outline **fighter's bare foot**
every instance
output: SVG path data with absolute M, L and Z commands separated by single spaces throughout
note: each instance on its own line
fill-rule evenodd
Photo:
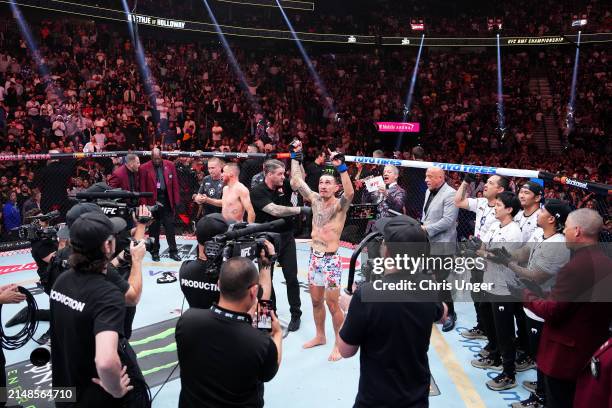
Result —
M 304 350 L 305 349 L 327 344 L 326 343 L 326 337 L 316 336 L 311 340 L 305 343 L 303 346 Z
M 328 361 L 333 362 L 340 360 L 342 357 L 337 346 L 338 345 L 334 345 L 334 348 L 332 352 L 328 358 Z

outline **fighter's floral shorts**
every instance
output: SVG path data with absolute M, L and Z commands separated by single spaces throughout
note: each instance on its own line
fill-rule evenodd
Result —
M 322 254 L 311 251 L 310 256 L 309 263 L 308 280 L 310 285 L 324 287 L 327 289 L 336 289 L 340 288 L 342 272 L 342 264 L 338 254 L 330 254 L 328 253 Z

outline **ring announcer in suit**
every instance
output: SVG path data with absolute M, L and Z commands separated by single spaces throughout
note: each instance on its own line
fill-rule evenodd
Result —
M 435 167 L 427 168 L 425 180 L 427 187 L 421 220 L 423 228 L 426 232 L 431 243 L 430 256 L 451 256 L 455 254 L 457 237 L 456 226 L 458 214 L 458 209 L 454 204 L 454 196 L 457 191 L 445 182 L 445 173 L 442 169 Z M 448 307 L 448 316 L 443 325 L 443 331 L 448 332 L 454 328 L 457 317 L 455 312 L 450 290 L 441 290 L 439 300 L 446 303 Z M 441 269 L 433 271 L 437 282 L 441 282 L 449 278 L 450 270 Z

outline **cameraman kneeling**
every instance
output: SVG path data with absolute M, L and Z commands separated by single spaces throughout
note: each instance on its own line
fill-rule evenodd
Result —
M 207 310 L 196 308 L 189 308 L 179 319 L 176 330 L 176 341 L 181 374 L 181 389 L 179 407 L 200 407 L 223 406 L 260 407 L 264 406 L 263 395 L 263 382 L 269 381 L 275 376 L 281 361 L 282 332 L 276 315 L 272 311 L 272 327 L 270 335 L 258 330 L 252 326 L 252 318 L 249 311 L 256 307 L 260 293 L 263 301 L 269 299 L 270 293 L 269 267 L 274 258 L 273 245 L 266 243 L 269 256 L 264 255 L 259 259 L 261 278 L 255 265 L 250 259 L 242 257 L 231 258 L 222 265 L 219 279 L 220 299 L 218 304 Z
M 122 399 L 133 387 L 118 354 L 119 341 L 124 336 L 125 299 L 118 287 L 106 279 L 108 263 L 115 250 L 115 235 L 125 227 L 125 221 L 118 219 L 111 220 L 103 214 L 94 211 L 80 215 L 70 226 L 70 240 L 72 251 L 70 262 L 71 269 L 61 274 L 50 291 L 52 376 L 54 387 L 76 387 L 76 406 L 91 407 L 109 407 L 122 406 Z M 144 243 L 139 243 L 138 252 L 144 254 Z

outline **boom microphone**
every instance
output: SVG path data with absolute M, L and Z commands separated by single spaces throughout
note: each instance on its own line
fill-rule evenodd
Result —
M 110 190 L 103 192 L 80 192 L 76 193 L 76 198 L 89 200 L 96 199 L 105 199 L 109 200 L 118 199 L 129 199 L 148 198 L 153 197 L 153 192 L 133 192 L 121 190 Z
M 225 241 L 235 239 L 240 237 L 254 234 L 262 232 L 272 232 L 284 226 L 286 223 L 284 219 L 279 219 L 274 221 L 266 223 L 247 226 L 246 228 L 230 231 L 219 235 L 215 237 L 215 241 Z

